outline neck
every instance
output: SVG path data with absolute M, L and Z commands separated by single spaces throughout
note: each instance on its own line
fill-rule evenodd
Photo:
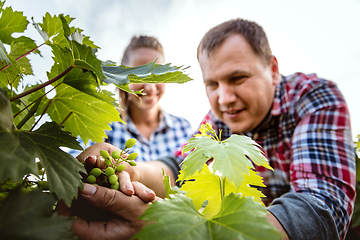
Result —
M 142 135 L 148 139 L 150 139 L 150 136 L 155 130 L 158 126 L 160 121 L 160 108 L 154 108 L 145 110 L 137 107 L 133 107 L 129 109 L 129 115 L 134 124 L 138 130 Z

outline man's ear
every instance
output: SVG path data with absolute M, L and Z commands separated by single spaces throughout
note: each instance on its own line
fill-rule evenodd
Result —
M 269 65 L 270 65 L 271 72 L 273 81 L 273 84 L 276 85 L 280 83 L 281 79 L 281 77 L 279 71 L 279 67 L 277 59 L 274 55 L 272 55 L 270 61 Z

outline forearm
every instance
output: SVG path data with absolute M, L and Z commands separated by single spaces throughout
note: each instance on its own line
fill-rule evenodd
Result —
M 165 191 L 163 183 L 163 169 L 165 172 L 165 174 L 170 176 L 171 185 L 174 186 L 175 182 L 173 174 L 169 167 L 164 163 L 159 161 L 153 161 L 149 162 L 146 162 L 138 163 L 137 167 L 140 174 L 139 179 L 139 181 L 149 188 L 155 191 L 156 195 L 162 198 L 166 197 L 165 196 Z

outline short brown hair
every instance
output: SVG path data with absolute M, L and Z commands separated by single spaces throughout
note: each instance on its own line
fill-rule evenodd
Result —
M 266 34 L 261 26 L 254 22 L 238 18 L 239 19 L 230 20 L 220 24 L 211 29 L 205 34 L 198 47 L 197 52 L 197 57 L 199 60 L 199 56 L 205 49 L 209 55 L 213 51 L 223 43 L 226 38 L 234 34 L 241 34 L 248 42 L 255 53 L 267 63 L 268 63 L 271 58 L 272 54 Z
M 136 49 L 141 48 L 148 48 L 153 49 L 159 52 L 164 58 L 164 51 L 162 46 L 158 40 L 154 37 L 141 35 L 139 36 L 133 36 L 130 43 L 125 50 L 121 61 L 121 65 L 128 65 L 129 61 L 129 52 Z

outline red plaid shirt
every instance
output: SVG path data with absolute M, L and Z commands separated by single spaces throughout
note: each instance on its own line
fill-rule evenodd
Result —
M 355 199 L 356 171 L 354 146 L 352 138 L 349 114 L 347 106 L 343 97 L 334 83 L 323 79 L 319 79 L 315 74 L 309 75 L 297 73 L 290 76 L 282 77 L 282 81 L 277 87 L 273 106 L 267 118 L 252 132 L 242 133 L 252 138 L 261 145 L 265 154 L 275 171 L 271 171 L 262 167 L 256 167 L 256 169 L 264 179 L 266 186 L 263 191 L 267 198 L 266 203 L 268 204 L 274 199 L 289 191 L 312 195 L 325 204 L 331 211 L 341 239 L 343 239 L 345 231 L 349 226 Z M 226 125 L 209 112 L 201 123 L 210 122 L 216 131 L 222 128 L 222 140 L 228 138 L 232 133 Z M 184 158 L 179 150 L 176 155 L 180 159 Z

